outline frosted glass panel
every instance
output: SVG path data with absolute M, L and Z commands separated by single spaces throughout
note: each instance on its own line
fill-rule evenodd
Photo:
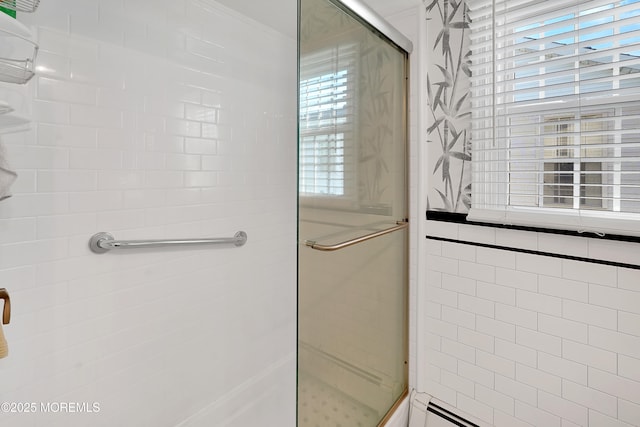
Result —
M 407 218 L 406 161 L 406 54 L 328 0 L 302 0 L 300 31 L 299 241 L 299 346 L 298 422 L 300 426 L 376 426 L 406 390 L 407 319 L 407 229 L 401 230 L 332 252 L 314 250 L 305 244 L 310 241 L 329 246 L 391 227 Z

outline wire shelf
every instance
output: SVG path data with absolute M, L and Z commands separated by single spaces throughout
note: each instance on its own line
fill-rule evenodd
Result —
M 34 65 L 38 50 L 38 45 L 34 42 L 30 31 L 25 25 L 11 18 L 4 14 L 0 13 L 0 81 L 17 84 L 23 84 L 28 82 L 34 75 Z M 0 0 L 0 5 L 3 5 L 6 0 Z
M 40 0 L 0 0 L 0 7 L 2 7 L 13 10 L 23 12 L 28 12 L 30 13 L 35 12 L 39 5 Z
M 18 84 L 25 84 L 34 76 L 33 65 L 33 61 L 29 59 L 23 60 L 15 60 L 4 58 L 0 58 L 0 81 Z

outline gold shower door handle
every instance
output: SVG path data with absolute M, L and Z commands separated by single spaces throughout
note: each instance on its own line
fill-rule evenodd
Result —
M 10 322 L 11 308 L 10 298 L 8 293 L 6 289 L 4 288 L 0 288 L 0 299 L 4 299 L 4 304 L 2 318 L 2 323 L 5 324 L 9 324 Z
M 308 240 L 304 244 L 313 249 L 323 251 L 333 251 L 341 249 L 360 243 L 370 240 L 374 238 L 407 228 L 410 224 L 406 221 L 398 221 L 395 226 L 352 239 L 333 245 L 326 245 L 318 244 L 317 242 Z

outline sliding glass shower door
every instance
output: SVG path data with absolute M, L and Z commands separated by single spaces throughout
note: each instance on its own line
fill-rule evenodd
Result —
M 300 0 L 299 203 L 298 426 L 377 426 L 407 389 L 407 276 L 408 264 L 406 150 L 406 87 L 407 53 L 353 14 L 337 0 Z

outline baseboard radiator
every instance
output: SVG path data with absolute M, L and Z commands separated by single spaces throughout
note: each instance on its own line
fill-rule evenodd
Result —
M 412 392 L 410 402 L 409 424 L 408 427 L 481 427 L 476 424 L 465 419 L 439 405 L 431 400 L 431 396 L 425 393 L 420 393 Z

